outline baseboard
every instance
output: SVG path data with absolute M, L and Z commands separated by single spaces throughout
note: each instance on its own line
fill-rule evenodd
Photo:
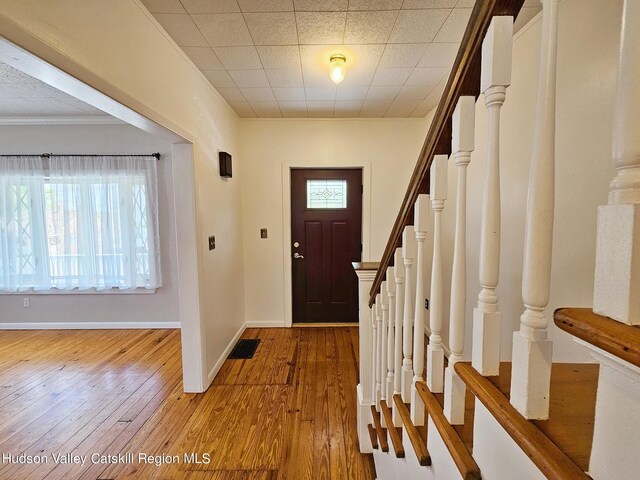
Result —
M 107 329 L 178 329 L 181 327 L 180 322 L 36 322 L 32 323 L 0 323 L 0 330 L 57 330 L 61 329 L 65 330 L 70 329 L 84 330 Z
M 249 321 L 245 322 L 245 328 L 270 328 L 285 327 L 285 324 L 283 320 L 277 321 Z
M 231 351 L 247 328 L 247 322 L 245 322 L 234 336 L 214 366 L 210 371 L 208 375 L 207 382 L 208 380 L 205 390 L 209 387 L 215 378 Z

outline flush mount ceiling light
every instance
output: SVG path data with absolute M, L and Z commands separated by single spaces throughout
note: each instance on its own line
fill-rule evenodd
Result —
M 346 73 L 346 66 L 345 68 L 346 61 L 346 57 L 341 54 L 335 54 L 330 57 L 330 77 L 332 81 L 336 84 L 340 83 L 344 80 Z

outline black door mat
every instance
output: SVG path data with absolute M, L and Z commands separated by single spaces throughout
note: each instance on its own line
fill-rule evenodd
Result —
M 260 342 L 260 339 L 240 339 L 236 345 L 233 349 L 227 359 L 251 359 L 254 355 L 257 348 Z

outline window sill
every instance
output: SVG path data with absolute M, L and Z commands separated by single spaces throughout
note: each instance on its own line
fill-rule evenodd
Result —
M 92 289 L 80 290 L 76 289 L 66 290 L 57 289 L 39 290 L 37 291 L 32 289 L 30 290 L 14 292 L 0 292 L 0 295 L 20 296 L 35 295 L 147 295 L 156 293 L 158 289 L 149 289 L 139 288 L 131 290 L 121 290 L 113 288 L 111 289 L 100 290 Z

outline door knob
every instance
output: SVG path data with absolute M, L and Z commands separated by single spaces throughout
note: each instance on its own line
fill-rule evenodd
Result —
M 299 259 L 303 259 L 304 257 L 304 256 L 299 254 L 299 253 L 295 252 L 297 253 L 294 253 L 293 258 Z

